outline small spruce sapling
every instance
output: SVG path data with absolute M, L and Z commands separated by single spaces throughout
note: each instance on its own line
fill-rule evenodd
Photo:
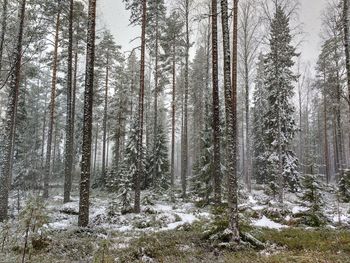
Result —
M 349 203 L 350 201 L 350 170 L 345 170 L 342 174 L 342 175 L 339 181 L 339 196 L 341 201 L 344 202 Z
M 43 244 L 43 226 L 48 223 L 48 218 L 47 213 L 44 202 L 42 198 L 37 196 L 38 197 L 30 197 L 23 209 L 20 213 L 19 217 L 21 230 L 24 232 L 24 240 L 22 258 L 22 263 L 26 262 L 25 261 L 26 252 L 28 249 L 28 244 L 29 240 L 32 240 L 32 248 L 40 248 Z

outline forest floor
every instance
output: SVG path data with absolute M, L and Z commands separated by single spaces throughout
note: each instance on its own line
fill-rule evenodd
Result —
M 37 234 L 29 232 L 29 242 L 25 257 L 25 262 L 41 262 L 45 263 L 64 262 L 170 262 L 330 262 L 350 262 L 350 213 L 349 204 L 338 203 L 330 188 L 325 195 L 325 204 L 323 211 L 325 223 L 320 227 L 311 227 L 306 225 L 303 214 L 307 209 L 295 194 L 288 194 L 283 209 L 260 189 L 255 189 L 252 194 L 242 194 L 240 198 L 241 202 L 239 206 L 242 232 L 248 233 L 265 244 L 265 247 L 244 246 L 238 247 L 226 246 L 221 234 L 228 225 L 223 212 L 219 217 L 211 207 L 200 207 L 200 202 L 181 201 L 171 202 L 169 195 L 156 195 L 149 192 L 143 192 L 142 214 L 120 214 L 120 199 L 117 195 L 92 190 L 89 228 L 81 229 L 77 227 L 78 199 L 78 191 L 73 192 L 71 203 L 63 204 L 62 191 L 55 187 L 51 192 L 51 198 L 46 202 L 44 212 L 47 217 L 47 222 Z M 15 194 L 11 203 L 13 218 L 6 224 L 0 225 L 0 238 L 1 244 L 0 263 L 21 262 L 23 252 L 25 232 L 21 221 L 16 214 L 17 203 Z M 20 203 L 23 208 L 26 195 Z M 32 242 L 39 239 L 41 242 Z

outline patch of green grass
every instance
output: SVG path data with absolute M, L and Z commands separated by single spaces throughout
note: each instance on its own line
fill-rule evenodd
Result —
M 350 262 L 350 232 L 337 230 L 309 230 L 294 228 L 285 229 L 281 231 L 265 229 L 254 229 L 248 228 L 245 230 L 251 230 L 258 239 L 267 243 L 277 245 L 280 249 L 274 249 L 263 251 L 248 249 L 237 251 L 237 252 L 226 249 L 221 249 L 213 248 L 208 240 L 203 237 L 202 228 L 199 223 L 187 231 L 179 230 L 146 235 L 132 242 L 129 247 L 118 253 L 120 262 L 138 262 L 145 255 L 154 259 L 158 262 L 188 262 L 192 263 L 199 262 L 234 262 L 249 263 L 253 262 L 262 263 L 288 263 L 293 262 L 300 263 L 327 262 L 342 263 Z M 224 228 L 226 223 L 218 222 L 217 228 Z
M 260 235 L 256 237 L 262 241 L 268 241 L 277 244 L 281 246 L 285 246 L 289 249 L 294 251 L 307 250 L 324 252 L 337 253 L 340 251 L 346 253 L 350 253 L 350 231 L 330 230 L 325 229 L 313 230 L 308 230 L 300 228 L 289 228 L 279 231 L 266 229 L 260 232 Z

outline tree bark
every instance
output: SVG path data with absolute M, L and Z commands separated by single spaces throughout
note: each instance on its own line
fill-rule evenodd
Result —
M 347 80 L 348 96 L 347 100 L 349 107 L 349 117 L 348 121 L 350 126 L 350 59 L 349 40 L 349 21 L 348 17 L 349 9 L 349 5 L 348 0 L 343 0 L 343 20 L 344 40 L 344 45 L 346 61 L 346 70 Z M 349 134 L 349 157 L 350 155 L 350 132 Z
M 176 122 L 175 118 L 176 112 L 176 107 L 175 102 L 176 104 L 176 35 L 174 35 L 173 38 L 173 55 L 172 60 L 173 58 L 172 65 L 172 122 L 171 143 L 171 191 L 172 197 L 174 194 L 175 174 L 175 170 L 174 172 L 175 166 L 175 128 Z
M 137 172 L 135 178 L 135 189 L 134 212 L 136 213 L 140 213 L 141 207 L 140 208 L 141 190 L 141 181 L 143 177 L 143 167 L 142 163 L 143 157 L 143 129 L 144 121 L 143 123 L 144 115 L 144 100 L 145 78 L 145 48 L 146 40 L 145 40 L 147 19 L 146 15 L 147 9 L 147 0 L 142 0 L 142 21 L 141 44 L 141 51 L 140 74 L 140 82 L 139 105 L 139 114 L 138 123 L 139 121 L 138 129 L 139 127 L 138 136 L 138 140 L 137 144 L 138 148 L 138 155 Z
M 232 86 L 230 77 L 231 69 L 230 41 L 228 21 L 228 7 L 227 0 L 221 0 L 221 12 L 222 26 L 223 42 L 224 64 L 224 75 L 225 97 L 226 128 L 227 130 L 227 152 L 226 161 L 228 184 L 228 202 L 229 228 L 232 233 L 232 240 L 238 242 L 240 238 L 239 234 L 238 217 L 238 193 L 237 170 L 237 42 L 238 20 L 238 0 L 234 0 L 233 34 L 233 38 L 232 75 Z
M 96 0 L 89 0 L 88 24 L 87 43 L 86 70 L 84 101 L 84 115 L 83 134 L 82 157 L 81 170 L 80 191 L 79 210 L 78 225 L 81 227 L 86 227 L 89 222 L 89 200 L 90 182 L 91 160 L 91 148 L 93 104 L 94 69 L 95 53 L 95 35 L 96 13 Z
M 72 100 L 74 95 L 72 93 L 73 89 L 72 88 L 73 82 L 72 84 L 73 72 L 73 16 L 74 0 L 70 0 L 69 3 L 70 4 L 69 9 L 69 34 L 68 39 L 69 37 L 68 44 L 68 59 L 67 90 L 67 102 L 66 131 L 65 154 L 65 166 L 64 170 L 65 174 L 64 189 L 64 203 L 70 202 L 70 196 L 72 184 L 72 178 L 73 156 L 73 146 L 74 134 L 73 125 L 72 104 Z
M 155 150 L 156 145 L 158 126 L 158 91 L 159 93 L 158 86 L 158 81 L 159 83 L 158 76 L 158 70 L 159 50 L 159 23 L 158 10 L 158 6 L 156 3 L 156 23 L 155 28 L 156 32 L 155 47 L 155 66 L 154 79 L 155 83 L 154 96 L 154 116 L 153 145 L 153 149 L 155 153 L 156 152 L 156 148 Z M 152 184 L 154 186 L 156 174 L 157 172 L 156 163 L 153 163 L 153 167 Z M 155 2 L 158 3 L 158 1 Z
M 218 36 L 217 27 L 217 0 L 212 0 L 211 5 L 212 23 L 212 86 L 212 98 L 213 106 L 212 104 L 213 119 L 212 123 L 213 135 L 213 171 L 214 193 L 214 201 L 217 206 L 221 203 L 221 177 L 220 142 L 220 105 L 219 98 L 218 75 L 218 45 L 217 34 Z
M 53 62 L 52 71 L 51 95 L 50 108 L 50 117 L 48 131 L 47 145 L 46 154 L 46 158 L 44 178 L 44 188 L 43 197 L 48 199 L 49 193 L 49 182 L 51 170 L 51 159 L 52 145 L 53 131 L 55 119 L 55 104 L 56 94 L 57 74 L 58 52 L 59 31 L 60 25 L 60 10 L 58 10 L 56 17 L 55 39 L 54 44 Z
M 326 74 L 324 71 L 324 80 L 323 97 L 323 101 L 324 119 L 324 152 L 325 166 L 326 178 L 327 186 L 330 182 L 330 170 L 329 165 L 330 165 L 329 161 L 329 157 L 328 138 L 328 134 L 327 129 L 328 131 L 327 118 L 327 109 L 326 90 Z
M 107 136 L 107 132 L 108 104 L 108 95 L 109 75 L 109 54 L 107 54 L 106 74 L 105 85 L 105 92 L 104 107 L 103 126 L 103 138 L 102 161 L 102 173 L 101 177 L 103 184 L 105 183 L 106 175 L 106 146 Z
M 21 71 L 22 49 L 22 42 L 23 38 L 24 24 L 26 4 L 26 0 L 22 0 L 19 13 L 19 27 L 16 46 L 14 52 L 15 65 L 14 70 L 11 74 L 11 78 L 9 95 L 7 109 L 6 114 L 6 118 L 4 130 L 4 140 L 3 140 L 5 144 L 2 151 L 2 155 L 0 177 L 0 222 L 3 222 L 8 216 L 9 193 L 11 184 L 10 180 L 11 168 L 11 164 L 13 148 L 12 140 L 14 135 L 15 127 L 16 107 L 18 99 L 20 76 Z
M 2 65 L 3 51 L 4 47 L 5 37 L 7 26 L 7 22 L 8 4 L 8 0 L 4 0 L 3 3 L 2 17 L 1 28 L 0 45 L 0 80 L 1 78 Z
M 182 157 L 183 163 L 181 171 L 182 197 L 185 198 L 187 197 L 187 188 L 188 166 L 188 99 L 189 77 L 189 50 L 190 46 L 189 33 L 189 0 L 185 0 L 185 18 L 186 36 L 185 59 L 185 81 L 184 90 L 185 88 L 184 96 L 185 94 L 184 103 L 184 119 L 183 134 Z

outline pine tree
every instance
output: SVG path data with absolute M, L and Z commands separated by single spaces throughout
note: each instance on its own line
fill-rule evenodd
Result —
M 81 172 L 80 191 L 79 212 L 78 225 L 85 228 L 89 222 L 89 198 L 90 182 L 91 160 L 92 115 L 93 97 L 94 75 L 95 46 L 95 35 L 96 13 L 96 0 L 89 0 L 87 46 L 85 91 L 84 98 L 84 116 L 83 139 L 82 153 Z
M 56 91 L 57 79 L 58 58 L 59 30 L 60 32 L 61 7 L 57 4 L 56 16 L 55 29 L 55 35 L 52 68 L 51 93 L 50 106 L 50 115 L 48 133 L 47 137 L 46 158 L 45 168 L 44 175 L 44 186 L 43 197 L 48 199 L 49 193 L 49 183 L 52 166 L 51 167 L 52 159 L 51 161 L 52 147 L 53 133 L 56 115 L 56 97 L 57 89 Z
M 64 174 L 65 172 L 64 189 L 64 201 L 65 203 L 70 201 L 70 195 L 72 184 L 72 179 L 73 157 L 73 144 L 74 136 L 72 107 L 73 109 L 72 101 L 72 97 L 76 95 L 73 92 L 73 18 L 74 0 L 69 0 L 69 13 L 68 20 L 69 18 L 68 35 L 68 56 L 67 63 L 68 61 L 67 76 L 67 96 L 66 129 L 65 154 L 65 167 Z
M 228 19 L 228 5 L 227 0 L 221 0 L 221 9 L 222 31 L 223 45 L 224 79 L 225 107 L 226 126 L 227 148 L 226 164 L 227 170 L 228 207 L 229 221 L 229 229 L 232 234 L 231 241 L 239 242 L 240 238 L 238 220 L 238 187 L 237 164 L 237 148 L 238 143 L 237 132 L 237 46 L 238 38 L 237 40 L 238 24 L 238 0 L 234 0 L 233 35 L 232 73 L 231 70 L 231 64 L 230 43 Z M 231 72 L 232 74 L 232 82 L 231 79 Z
M 141 182 L 143 175 L 143 168 L 142 170 L 143 158 L 142 152 L 143 146 L 143 138 L 144 116 L 144 102 L 145 80 L 145 57 L 146 37 L 147 15 L 147 0 L 122 0 L 126 3 L 126 8 L 131 11 L 130 23 L 135 24 L 141 24 L 141 49 L 140 72 L 140 83 L 139 102 L 138 123 L 139 121 L 138 130 L 138 149 L 140 154 L 137 159 L 138 172 L 135 179 L 135 191 L 134 210 L 136 213 L 140 213 L 141 207 L 140 208 L 141 190 Z
M 211 4 L 212 20 L 211 24 L 212 24 L 211 30 L 212 44 L 212 100 L 213 101 L 212 105 L 213 119 L 212 123 L 213 135 L 213 171 L 215 197 L 215 201 L 217 205 L 221 202 L 221 183 L 220 160 L 220 102 L 219 98 L 218 75 L 218 44 L 217 19 L 218 15 L 217 8 L 217 0 L 212 0 Z
M 299 174 L 297 170 L 298 161 L 291 147 L 291 143 L 297 129 L 293 116 L 295 110 L 291 100 L 294 94 L 293 87 L 293 82 L 296 81 L 296 77 L 293 73 L 291 69 L 294 64 L 293 57 L 297 56 L 295 49 L 291 44 L 292 39 L 289 27 L 289 19 L 284 12 L 281 6 L 277 6 L 275 16 L 271 24 L 270 47 L 270 52 L 267 54 L 265 64 L 265 83 L 267 91 L 268 103 L 268 110 L 264 117 L 265 119 L 264 125 L 265 133 L 264 139 L 268 148 L 264 156 L 264 160 L 268 167 L 268 172 L 270 175 L 270 185 L 274 195 L 278 190 L 278 198 L 280 203 L 283 203 L 283 195 L 285 183 L 287 182 L 291 190 L 296 191 L 299 179 L 298 178 Z
M 164 33 L 161 40 L 161 44 L 164 51 L 164 53 L 161 58 L 163 63 L 162 67 L 172 73 L 172 110 L 171 117 L 172 115 L 171 147 L 171 167 L 170 165 L 171 173 L 171 188 L 174 189 L 175 175 L 175 143 L 176 121 L 176 64 L 183 58 L 185 45 L 184 40 L 184 31 L 183 33 L 184 24 L 179 13 L 174 11 L 170 16 L 166 18 L 166 23 Z

